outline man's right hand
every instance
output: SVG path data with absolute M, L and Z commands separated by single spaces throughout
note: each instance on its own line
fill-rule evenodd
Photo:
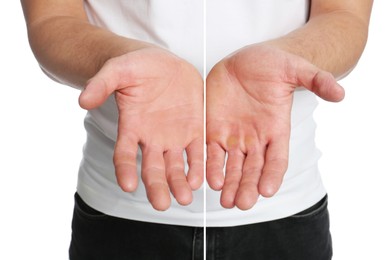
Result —
M 188 205 L 192 200 L 192 190 L 198 189 L 203 182 L 204 157 L 203 152 L 203 81 L 197 70 L 190 64 L 165 50 L 155 47 L 146 47 L 108 60 L 97 74 L 89 80 L 85 89 L 80 96 L 79 102 L 81 107 L 89 110 L 101 106 L 111 94 L 115 93 L 119 113 L 118 130 L 118 136 L 114 153 L 114 162 L 117 180 L 120 187 L 127 192 L 133 192 L 137 187 L 138 181 L 137 177 L 136 158 L 138 146 L 142 149 L 142 171 L 141 175 L 146 189 L 148 198 L 153 207 L 158 210 L 167 210 L 170 205 L 170 191 L 180 205 Z M 188 175 L 184 171 L 184 164 L 183 155 L 184 149 L 187 153 L 189 168 Z

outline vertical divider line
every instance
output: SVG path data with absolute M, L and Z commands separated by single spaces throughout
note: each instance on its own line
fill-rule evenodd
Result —
M 207 245 L 206 241 L 207 237 L 207 216 L 206 207 L 207 203 L 206 192 L 207 185 L 206 174 L 206 163 L 207 155 L 206 157 L 207 152 L 206 141 L 206 89 L 207 67 L 207 43 L 206 39 L 207 21 L 207 0 L 203 0 L 203 80 L 204 78 L 203 85 L 204 94 L 203 113 L 203 125 L 204 129 L 203 133 L 204 139 L 204 168 L 203 174 L 204 174 L 203 197 L 203 237 L 204 259 L 206 259 L 206 253 Z

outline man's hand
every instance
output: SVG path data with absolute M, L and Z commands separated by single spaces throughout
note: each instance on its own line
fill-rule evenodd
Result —
M 148 198 L 154 208 L 158 210 L 166 210 L 170 205 L 170 191 L 181 205 L 188 205 L 192 200 L 192 190 L 198 189 L 203 182 L 203 82 L 201 77 L 194 67 L 165 50 L 153 47 L 147 47 L 109 60 L 102 68 L 88 83 L 79 100 L 81 107 L 88 109 L 94 109 L 101 105 L 111 94 L 115 93 L 119 113 L 118 130 L 118 136 L 114 153 L 114 163 L 118 182 L 123 191 L 130 192 L 135 190 L 138 184 L 136 165 L 136 156 L 139 145 L 142 151 L 142 179 L 145 185 Z M 185 175 L 183 155 L 184 149 L 188 155 L 189 173 Z
M 344 96 L 344 89 L 337 84 L 334 78 L 331 74 L 321 70 L 302 58 L 273 47 L 258 44 L 246 47 L 221 61 L 212 69 L 207 78 L 206 93 L 206 111 L 207 151 L 206 176 L 210 187 L 216 190 L 222 190 L 221 199 L 221 205 L 226 208 L 231 208 L 235 206 L 243 210 L 251 208 L 257 201 L 259 196 L 272 197 L 278 190 L 288 166 L 290 129 L 290 117 L 294 91 L 296 87 L 303 86 L 325 100 L 337 102 L 342 100 Z M 226 153 L 227 157 L 225 177 L 223 171 Z

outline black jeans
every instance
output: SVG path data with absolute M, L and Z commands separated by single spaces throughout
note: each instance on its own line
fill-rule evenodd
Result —
M 320 202 L 306 210 L 290 217 L 278 220 L 267 222 L 234 227 L 212 228 L 207 228 L 207 242 L 206 244 L 208 260 L 311 260 L 330 260 L 332 257 L 332 243 L 329 228 L 329 216 L 327 208 L 327 197 L 324 197 Z
M 69 251 L 70 260 L 170 260 L 203 259 L 203 228 L 198 228 L 179 226 L 159 224 L 128 220 L 109 216 L 97 211 L 90 207 L 76 193 L 75 198 L 75 205 L 72 224 L 72 239 Z
M 204 253 L 203 243 L 204 231 L 202 227 L 189 227 L 149 223 L 129 220 L 108 216 L 91 208 L 76 194 L 75 199 L 75 206 L 72 224 L 72 239 L 69 251 L 69 255 L 71 260 L 189 260 L 202 260 Z M 329 260 L 332 256 L 332 248 L 329 227 L 329 220 L 327 208 L 327 196 L 318 203 L 309 209 L 288 218 L 262 223 L 233 227 L 206 228 L 206 259 L 211 260 L 325 260 Z

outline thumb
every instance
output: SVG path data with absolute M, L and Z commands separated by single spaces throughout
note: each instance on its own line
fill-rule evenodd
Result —
M 312 85 L 310 90 L 312 91 L 318 96 L 327 101 L 336 102 L 343 100 L 345 95 L 345 91 L 343 87 L 339 85 L 331 73 L 322 71 L 320 71 L 313 77 L 312 81 Z
M 110 90 L 108 86 L 107 85 L 106 81 L 100 78 L 94 77 L 88 81 L 86 86 L 85 88 L 81 93 L 79 97 L 79 106 L 85 109 L 88 110 L 94 109 L 102 105 L 112 93 L 115 90 Z
M 300 85 L 311 91 L 321 98 L 327 101 L 334 102 L 338 102 L 343 100 L 345 95 L 345 91 L 343 87 L 339 85 L 334 77 L 331 73 L 321 70 L 310 63 L 309 67 L 305 66 L 297 70 L 297 78 L 299 85 Z

